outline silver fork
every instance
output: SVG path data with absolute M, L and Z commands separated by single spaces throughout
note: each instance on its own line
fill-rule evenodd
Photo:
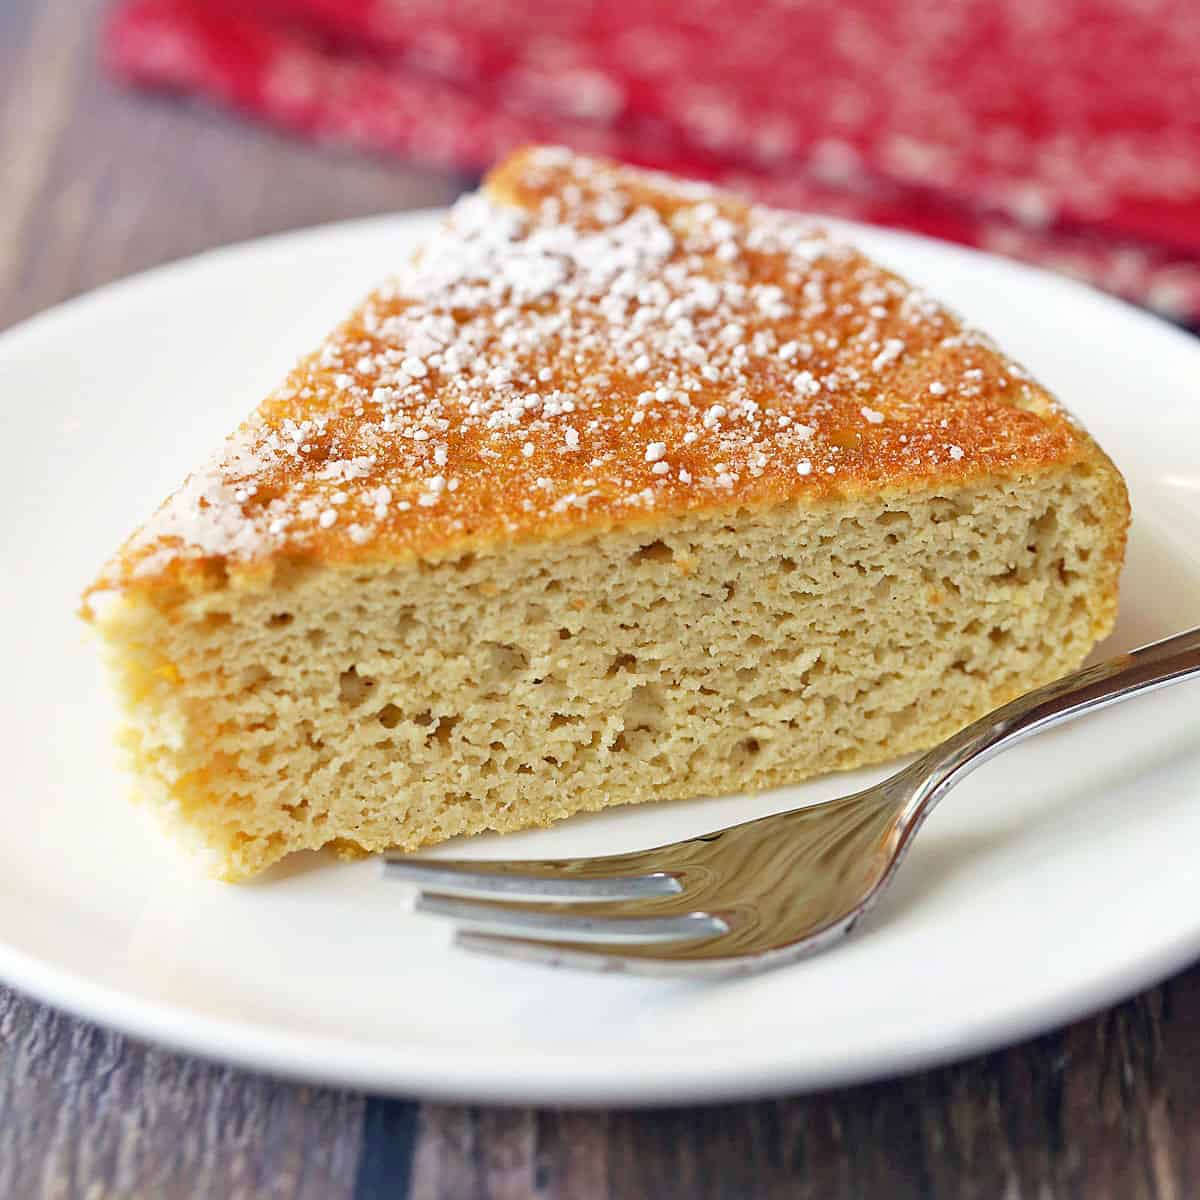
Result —
M 882 782 L 857 794 L 747 822 L 716 832 L 635 853 L 569 860 L 503 861 L 425 860 L 394 854 L 387 856 L 386 876 L 420 886 L 416 909 L 454 919 L 457 943 L 472 950 L 548 964 L 657 975 L 705 976 L 752 972 L 791 962 L 829 947 L 846 935 L 884 892 L 926 817 L 947 792 L 980 764 L 1027 737 L 1135 695 L 1200 675 L 1199 627 L 1082 670 L 1021 697 L 978 720 Z

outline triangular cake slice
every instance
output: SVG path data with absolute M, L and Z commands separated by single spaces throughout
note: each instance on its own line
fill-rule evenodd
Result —
M 127 742 L 146 790 L 238 880 L 301 848 L 412 849 L 468 832 L 516 830 L 615 805 L 767 788 L 900 755 L 934 743 L 997 704 L 1074 668 L 1113 624 L 1129 509 L 1121 476 L 1089 436 L 1029 375 L 926 295 L 801 219 L 692 184 L 547 148 L 515 154 L 454 210 L 417 257 L 334 332 L 122 549 L 89 594 L 128 708 Z

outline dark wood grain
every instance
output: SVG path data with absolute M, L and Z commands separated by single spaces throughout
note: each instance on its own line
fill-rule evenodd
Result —
M 645 1112 L 580 1113 L 410 1104 L 288 1084 L 146 1047 L 62 1016 L 0 987 L 0 1200 L 39 1198 L 275 1197 L 440 1200 L 623 1197 L 836 1200 L 877 1197 L 1183 1200 L 1200 1192 L 1200 969 L 1116 1008 L 1034 1042 L 956 1066 L 868 1086 L 755 1104 Z M 121 275 L 219 244 L 323 221 L 446 202 L 466 181 L 292 143 L 218 113 L 166 99 L 129 96 L 106 81 L 94 64 L 98 0 L 0 0 L 0 326 Z
M 280 1085 L 270 1079 L 142 1047 L 90 1025 L 71 1020 L 0 988 L 0 1196 L 8 1200 L 38 1197 L 222 1197 L 231 1200 L 335 1200 L 353 1195 L 362 1132 L 364 1098 L 331 1090 Z

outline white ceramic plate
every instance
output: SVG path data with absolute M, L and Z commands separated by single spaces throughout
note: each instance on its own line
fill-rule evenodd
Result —
M 129 805 L 110 741 L 113 714 L 94 650 L 73 612 L 76 595 L 106 554 L 363 292 L 405 254 L 431 218 L 419 215 L 335 226 L 233 248 L 152 272 L 68 304 L 0 337 L 6 518 L 0 533 L 7 615 L 0 632 L 4 718 L 0 732 L 0 978 L 62 1008 L 170 1046 L 304 1078 L 433 1097 L 582 1104 L 710 1100 L 807 1088 L 913 1068 L 1013 1041 L 1107 1004 L 1179 968 L 1200 952 L 1200 691 L 1194 683 L 1141 699 L 1019 747 L 973 776 L 928 822 L 894 890 L 843 948 L 791 968 L 734 982 L 683 984 L 567 973 L 473 957 L 451 947 L 445 924 L 407 912 L 374 861 L 343 865 L 309 855 L 242 889 L 199 878 L 148 814 Z M 929 241 L 860 228 L 859 242 L 988 329 L 1080 413 L 1129 477 L 1136 515 L 1118 630 L 1102 653 L 1156 639 L 1200 620 L 1200 343 L 1124 305 L 1057 277 Z M 717 799 L 580 818 L 549 831 L 453 846 L 467 855 L 582 855 L 643 847 L 848 790 L 880 774 L 861 772 L 751 799 Z

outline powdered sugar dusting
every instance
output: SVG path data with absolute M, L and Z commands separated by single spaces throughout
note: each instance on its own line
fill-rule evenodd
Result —
M 194 475 L 125 549 L 133 571 L 149 575 L 182 558 L 255 559 L 285 547 L 355 558 L 378 548 L 422 554 L 457 542 L 514 536 L 555 525 L 745 502 L 770 502 L 885 478 L 965 471 L 1061 453 L 1073 435 L 1064 421 L 1049 421 L 1045 394 L 942 308 L 800 217 L 738 202 L 704 187 L 543 150 L 509 164 L 485 193 L 462 200 L 422 252 L 290 376 L 208 467 Z

